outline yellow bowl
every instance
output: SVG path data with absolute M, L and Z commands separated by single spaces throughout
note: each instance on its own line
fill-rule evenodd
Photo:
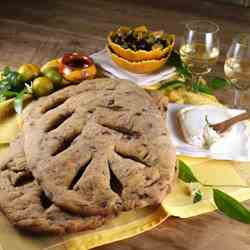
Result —
M 106 49 L 108 50 L 112 60 L 119 66 L 124 69 L 131 72 L 139 74 L 147 74 L 152 73 L 156 71 L 161 69 L 165 64 L 167 60 L 168 56 L 157 60 L 146 60 L 138 62 L 132 62 L 120 57 L 114 53 L 108 48 Z
M 112 32 L 107 36 L 108 45 L 117 55 L 129 61 L 136 62 L 145 60 L 149 60 L 160 59 L 166 56 L 166 54 L 170 53 L 172 50 L 174 46 L 175 40 L 175 36 L 171 34 L 167 36 L 167 39 L 169 44 L 166 48 L 162 49 L 163 48 L 157 48 L 150 51 L 141 50 L 135 51 L 134 52 L 131 48 L 125 49 L 119 45 L 113 42 L 112 43 L 111 37 L 114 32 Z

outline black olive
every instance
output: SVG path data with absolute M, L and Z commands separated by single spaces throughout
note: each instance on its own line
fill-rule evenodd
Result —
M 128 44 L 131 43 L 132 44 L 136 41 L 132 34 L 129 34 L 125 39 L 125 40 Z
M 136 45 L 137 49 L 140 50 L 140 49 L 143 50 L 147 50 L 148 46 L 147 42 L 144 40 L 139 40 Z
M 167 41 L 165 40 L 160 39 L 160 43 L 161 43 L 163 47 L 167 47 Z
M 113 39 L 113 42 L 117 44 L 122 45 L 123 41 L 123 38 L 121 36 L 117 35 L 115 35 Z
M 133 50 L 133 43 L 128 43 L 128 48 L 129 48 Z

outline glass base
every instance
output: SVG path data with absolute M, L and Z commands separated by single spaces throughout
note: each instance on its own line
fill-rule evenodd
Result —
M 250 110 L 250 89 L 246 90 L 240 90 L 236 89 L 234 92 L 234 99 L 233 108 L 238 109 Z

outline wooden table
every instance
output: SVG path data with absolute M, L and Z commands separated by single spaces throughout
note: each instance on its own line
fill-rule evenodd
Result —
M 101 0 L 97 1 L 91 0 L 68 0 L 17 1 L 5 1 L 1 4 L 0 13 L 0 68 L 6 65 L 17 67 L 23 63 L 29 62 L 36 63 L 40 65 L 50 59 L 61 56 L 64 52 L 79 50 L 92 54 L 105 46 L 105 37 L 109 31 L 120 25 L 136 25 L 147 24 L 153 29 L 163 29 L 181 36 L 185 23 L 189 20 L 201 18 L 213 20 L 220 25 L 221 29 L 220 33 L 222 53 L 217 69 L 217 73 L 221 73 L 225 51 L 236 33 L 249 31 L 250 10 L 235 6 L 216 4 L 209 1 L 166 0 L 164 1 L 140 0 L 114 1 Z M 184 220 L 172 218 L 153 230 L 133 238 L 98 248 L 100 250 L 110 249 L 129 250 L 141 250 L 145 249 L 170 250 L 250 250 L 250 226 L 239 223 L 226 218 L 216 213 L 211 213 L 206 215 Z M 221 100 L 228 100 L 225 93 L 220 94 Z

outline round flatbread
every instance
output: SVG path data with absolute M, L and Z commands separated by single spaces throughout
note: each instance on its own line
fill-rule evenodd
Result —
M 29 169 L 50 200 L 58 206 L 73 213 L 84 215 L 104 215 L 116 213 L 121 210 L 129 210 L 159 204 L 171 189 L 175 178 L 176 155 L 162 115 L 152 98 L 142 89 L 131 82 L 124 80 L 104 79 L 87 80 L 78 85 L 68 87 L 56 92 L 49 96 L 41 98 L 32 104 L 26 112 L 24 122 L 24 147 Z
M 0 162 L 0 207 L 11 223 L 19 228 L 38 233 L 47 233 L 58 234 L 71 233 L 89 229 L 94 229 L 102 225 L 106 219 L 102 216 L 90 216 L 82 217 L 77 215 L 73 215 L 61 210 L 50 201 L 41 188 L 36 182 L 31 172 L 26 167 L 26 161 L 23 146 L 23 142 L 22 138 L 19 138 L 11 144 L 7 154 Z

